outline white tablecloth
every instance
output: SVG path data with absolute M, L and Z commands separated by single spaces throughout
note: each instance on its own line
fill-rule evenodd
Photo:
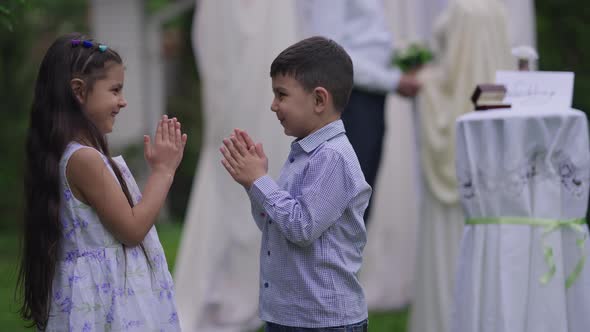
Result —
M 590 159 L 587 123 L 584 113 L 576 110 L 549 111 L 531 110 L 495 110 L 465 114 L 457 120 L 457 144 L 456 165 L 462 204 L 467 220 L 481 218 L 518 217 L 557 220 L 565 220 L 585 217 L 587 208 L 590 172 Z M 578 277 L 570 288 L 566 288 L 566 280 L 573 272 L 580 260 L 589 255 L 588 230 L 584 223 L 577 232 L 569 227 L 560 227 L 548 234 L 543 226 L 504 224 L 467 225 L 464 231 L 458 263 L 452 320 L 452 331 L 469 332 L 553 332 L 557 331 L 582 332 L 590 331 L 590 262 L 586 261 Z M 550 269 L 543 252 L 549 248 L 553 250 L 555 272 L 548 282 L 544 283 L 540 280 Z M 584 248 L 575 242 L 584 238 Z

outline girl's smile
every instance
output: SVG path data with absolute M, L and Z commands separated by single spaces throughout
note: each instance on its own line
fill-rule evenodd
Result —
M 127 102 L 123 95 L 124 69 L 123 65 L 111 62 L 105 65 L 105 77 L 97 80 L 89 90 L 86 97 L 82 103 L 84 111 L 88 117 L 101 132 L 103 135 L 112 132 L 116 116 L 117 116 L 122 108 L 126 107 Z

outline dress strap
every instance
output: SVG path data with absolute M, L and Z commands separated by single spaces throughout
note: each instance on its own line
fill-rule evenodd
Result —
M 74 153 L 80 149 L 85 148 L 89 148 L 94 150 L 98 152 L 101 156 L 101 158 L 107 162 L 106 158 L 101 152 L 96 149 L 92 147 L 81 144 L 77 142 L 73 141 L 68 144 L 61 158 L 61 163 L 65 166 L 68 162 L 70 158 Z

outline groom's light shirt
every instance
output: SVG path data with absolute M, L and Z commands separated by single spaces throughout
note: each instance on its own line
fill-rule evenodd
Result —
M 337 120 L 306 137 L 291 144 L 291 151 L 276 183 L 270 176 L 264 176 L 256 180 L 248 192 L 252 203 L 252 212 L 257 225 L 263 231 L 260 255 L 260 316 L 262 320 L 289 326 L 312 328 L 338 326 L 356 323 L 367 318 L 367 308 L 362 288 L 357 277 L 362 261 L 362 254 L 366 241 L 366 231 L 363 218 L 372 190 L 365 180 L 356 155 L 346 136 L 342 120 Z
M 342 46 L 350 56 L 354 65 L 354 81 L 355 87 L 365 90 L 381 93 L 389 93 L 396 89 L 401 76 L 400 70 L 392 65 L 392 59 L 394 52 L 394 42 L 385 18 L 385 8 L 382 0 L 296 0 L 295 6 L 302 37 L 308 37 L 320 35 L 334 40 Z

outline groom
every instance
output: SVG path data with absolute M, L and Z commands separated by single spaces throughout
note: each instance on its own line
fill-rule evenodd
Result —
M 354 86 L 347 106 L 342 115 L 346 133 L 356 153 L 366 180 L 375 192 L 375 182 L 381 161 L 385 129 L 385 100 L 388 93 L 395 92 L 404 97 L 414 97 L 422 86 L 414 73 L 401 73 L 398 68 L 392 67 L 393 49 L 393 41 L 385 21 L 383 3 L 378 0 L 356 0 L 352 1 L 330 0 L 305 0 L 296 2 L 300 28 L 303 32 L 303 37 L 319 35 L 332 39 L 341 45 L 352 58 L 354 69 Z M 367 226 L 370 214 L 371 202 L 365 212 L 364 219 Z

